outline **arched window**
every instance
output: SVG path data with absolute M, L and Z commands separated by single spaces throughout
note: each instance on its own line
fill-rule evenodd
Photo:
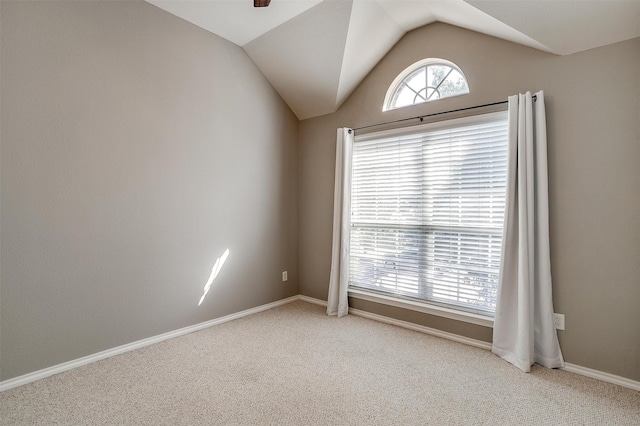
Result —
M 384 104 L 383 111 L 435 100 L 469 93 L 469 88 L 463 72 L 453 63 L 443 59 L 429 58 L 417 62 L 407 68 L 399 74 L 388 89 Z

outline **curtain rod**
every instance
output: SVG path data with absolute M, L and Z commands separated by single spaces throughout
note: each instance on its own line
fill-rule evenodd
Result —
M 425 118 L 439 115 L 469 110 L 486 107 L 498 105 L 508 103 L 508 99 L 504 101 L 501 101 L 479 105 L 463 108 L 447 111 L 440 112 L 417 116 L 401 119 L 385 122 L 349 129 L 350 134 L 352 130 L 355 131 L 380 126 L 401 122 L 418 119 L 421 121 Z M 537 96 L 533 94 L 532 98 L 535 102 Z

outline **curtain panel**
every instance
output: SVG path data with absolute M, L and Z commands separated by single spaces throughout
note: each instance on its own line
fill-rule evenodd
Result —
M 347 315 L 348 311 L 349 252 L 350 234 L 351 186 L 351 161 L 354 136 L 354 132 L 347 128 L 338 128 L 337 133 L 334 202 L 332 257 L 327 310 L 327 315 L 336 315 L 340 317 Z
M 552 285 L 550 260 L 548 198 L 547 145 L 544 93 L 539 91 L 534 102 L 530 92 L 508 97 L 508 118 L 509 122 L 507 188 L 501 265 L 493 334 L 493 352 L 525 372 L 529 372 L 532 363 L 538 363 L 549 368 L 559 368 L 565 366 L 557 337 L 553 319 Z

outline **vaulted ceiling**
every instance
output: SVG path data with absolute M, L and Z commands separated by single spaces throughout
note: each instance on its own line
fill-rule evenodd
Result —
M 146 0 L 156 6 L 241 46 L 260 69 L 300 120 L 335 112 L 362 80 L 405 33 L 418 27 L 438 21 L 465 28 L 559 55 L 566 55 L 640 36 L 640 0 L 273 0 L 268 8 L 254 8 L 252 0 Z

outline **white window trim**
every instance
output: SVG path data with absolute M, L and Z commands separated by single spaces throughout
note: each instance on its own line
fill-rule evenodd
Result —
M 391 295 L 385 295 L 367 291 L 362 289 L 357 289 L 350 287 L 348 291 L 349 296 L 356 299 L 387 305 L 424 313 L 468 323 L 470 323 L 486 327 L 493 328 L 494 322 L 492 318 L 460 310 L 456 310 L 424 302 L 398 298 Z
M 416 125 L 398 129 L 392 129 L 363 134 L 356 134 L 355 138 L 355 142 L 357 142 L 386 137 L 390 135 L 395 136 L 399 136 L 424 131 L 458 127 L 480 123 L 497 118 L 507 119 L 508 110 L 504 110 L 452 119 Z
M 470 93 L 471 89 L 469 85 L 469 82 L 464 73 L 455 63 L 441 58 L 425 58 L 409 66 L 398 75 L 393 81 L 389 87 L 385 96 L 382 109 L 383 112 L 410 107 L 423 104 L 425 102 L 397 107 L 390 107 L 390 103 L 398 85 L 403 81 L 411 74 L 418 69 L 425 66 L 439 64 L 443 64 L 451 67 L 460 73 L 464 78 L 469 89 L 468 93 L 462 93 L 450 96 L 444 99 L 465 95 Z

